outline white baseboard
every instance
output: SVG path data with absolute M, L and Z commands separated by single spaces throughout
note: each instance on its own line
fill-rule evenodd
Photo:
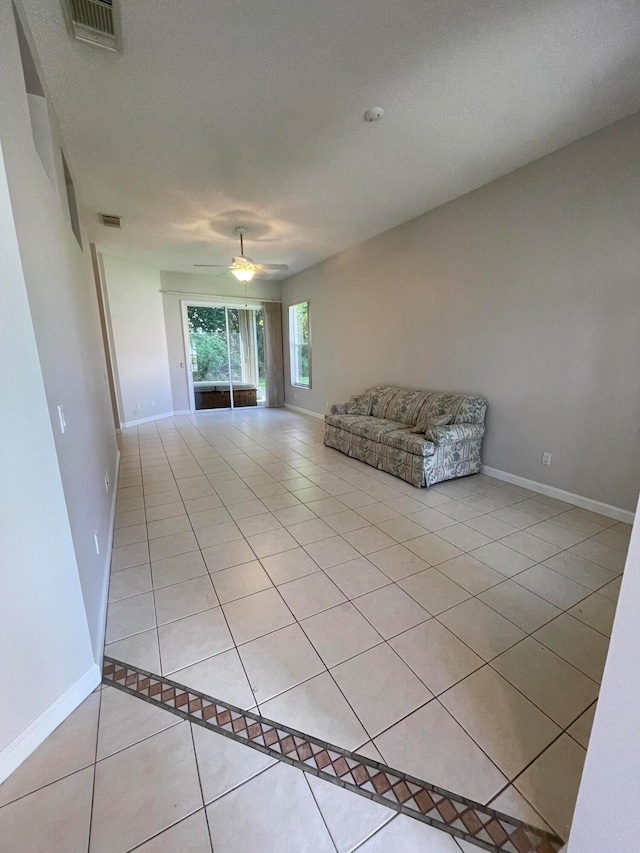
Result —
M 482 473 L 495 478 L 539 493 L 574 505 L 628 524 L 633 524 L 635 516 L 634 512 L 617 507 L 595 500 L 503 471 L 482 465 Z
M 195 414 L 197 412 L 190 410 L 176 410 L 145 418 L 138 419 L 121 423 L 121 428 L 116 432 L 120 432 L 122 428 L 127 428 L 163 419 L 172 418 L 170 417 Z
M 324 414 L 313 411 L 292 405 L 288 403 L 285 403 L 285 408 L 319 419 L 324 420 Z
M 125 422 L 121 422 L 121 428 L 127 428 L 140 425 L 151 422 L 171 417 L 178 413 L 172 411 L 148 417 Z
M 86 673 L 82 676 L 0 753 L 0 784 L 4 781 L 91 693 L 100 683 L 102 676 L 100 667 L 94 663 Z
M 107 537 L 104 551 L 105 557 L 104 573 L 98 621 L 99 628 L 93 650 L 97 665 L 101 667 L 105 637 L 110 575 L 110 565 L 114 534 L 114 530 L 118 485 L 118 481 L 121 458 L 120 449 L 117 454 L 113 489 Z

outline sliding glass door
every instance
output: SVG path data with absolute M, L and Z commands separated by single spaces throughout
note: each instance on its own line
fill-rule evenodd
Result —
M 257 405 L 264 402 L 265 377 L 262 338 L 262 310 L 258 308 L 216 306 L 203 303 L 186 304 L 186 326 L 190 359 L 191 388 L 193 392 L 192 405 L 196 410 L 231 409 Z

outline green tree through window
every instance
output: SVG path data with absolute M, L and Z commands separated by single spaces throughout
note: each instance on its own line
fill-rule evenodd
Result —
M 227 343 L 225 308 L 200 306 L 187 306 L 187 312 L 192 363 L 193 381 L 210 381 L 229 382 L 229 363 Z M 242 360 L 238 345 L 231 346 L 231 366 L 235 376 L 242 368 Z
M 291 370 L 291 383 L 295 385 L 310 388 L 310 359 L 309 336 L 309 301 L 290 306 L 289 313 L 290 356 Z

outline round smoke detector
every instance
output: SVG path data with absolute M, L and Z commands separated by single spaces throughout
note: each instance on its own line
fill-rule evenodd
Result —
M 384 110 L 380 107 L 372 107 L 367 110 L 364 115 L 365 121 L 370 122 L 378 121 L 382 118 L 384 114 Z

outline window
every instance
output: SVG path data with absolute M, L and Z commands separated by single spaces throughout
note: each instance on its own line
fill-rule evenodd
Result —
M 311 388 L 311 361 L 309 315 L 309 301 L 289 306 L 290 367 L 291 371 L 291 384 L 296 386 Z

